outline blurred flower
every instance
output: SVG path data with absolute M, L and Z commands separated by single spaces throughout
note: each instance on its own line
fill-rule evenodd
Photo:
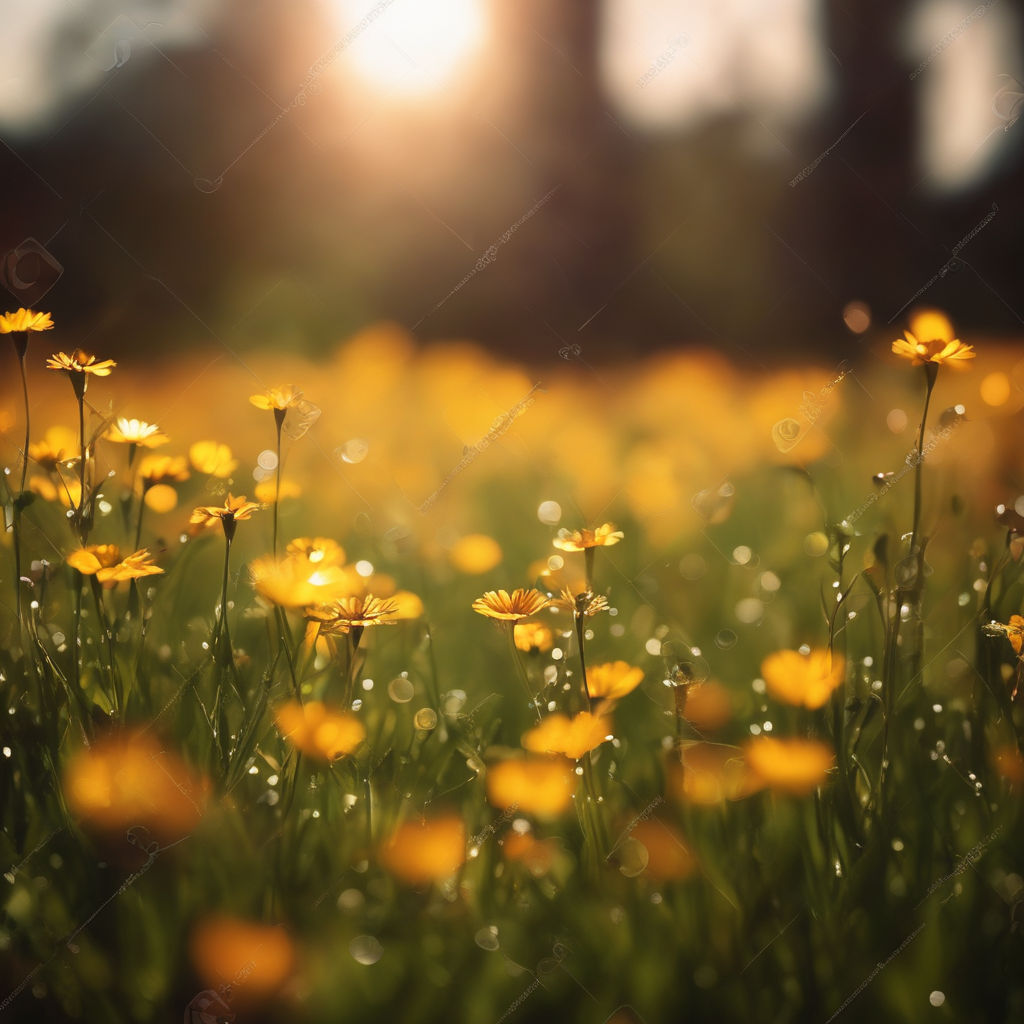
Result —
M 422 885 L 448 878 L 464 863 L 466 854 L 466 831 L 462 819 L 455 816 L 446 816 L 420 822 L 407 822 L 399 826 L 378 852 L 383 866 L 403 882 L 410 885 Z
M 679 832 L 667 823 L 655 817 L 636 822 L 622 846 L 632 843 L 642 847 L 643 866 L 638 873 L 657 881 L 673 881 L 691 877 L 697 870 L 696 858 Z
M 502 850 L 504 857 L 508 860 L 522 863 L 532 875 L 538 877 L 548 872 L 552 867 L 559 853 L 559 845 L 556 839 L 538 839 L 530 832 L 523 833 L 512 830 L 507 833 L 502 841 Z
M 717 682 L 706 681 L 675 688 L 678 693 L 685 693 L 681 714 L 689 723 L 702 732 L 713 732 L 725 725 L 732 716 L 732 699 L 728 690 Z
M 912 318 L 910 329 L 904 332 L 905 337 L 892 342 L 892 352 L 912 361 L 914 365 L 950 363 L 956 367 L 960 361 L 974 359 L 975 353 L 972 346 L 964 344 L 955 338 L 952 325 L 948 318 L 939 311 L 926 310 Z
M 993 758 L 996 770 L 998 774 L 1013 784 L 1020 785 L 1024 782 L 1024 756 L 1015 746 L 1007 745 L 996 750 Z
M 685 802 L 703 806 L 709 806 L 741 798 L 749 793 L 750 789 L 742 750 L 738 747 L 704 741 L 683 743 L 669 760 L 667 778 L 669 788 L 677 797 Z
M 318 537 L 314 538 L 301 537 L 290 541 L 286 548 L 286 554 L 291 558 L 304 560 L 315 566 L 326 567 L 340 566 L 344 563 L 345 551 L 338 543 L 331 539 Z
M 270 477 L 257 483 L 254 490 L 254 497 L 265 504 L 271 504 L 279 499 L 281 500 L 300 497 L 302 491 L 301 487 L 292 480 L 282 480 L 280 486 L 280 495 L 277 489 L 277 482 L 274 477 Z
M 273 410 L 282 411 L 295 407 L 303 400 L 303 393 L 293 385 L 279 387 L 272 387 L 263 392 L 250 396 L 250 403 L 260 409 L 267 411 Z
M 353 596 L 338 599 L 328 604 L 307 610 L 307 618 L 320 623 L 320 632 L 328 635 L 345 634 L 356 628 L 360 629 L 370 626 L 394 624 L 397 608 L 392 600 L 384 600 L 374 597 Z
M 96 741 L 93 746 L 74 755 L 68 763 L 64 776 L 64 791 L 71 810 L 84 821 L 104 831 L 121 832 L 133 826 L 147 829 L 160 838 L 177 838 L 191 831 L 200 819 L 209 789 L 208 783 L 196 775 L 177 757 L 163 750 L 158 742 L 143 736 L 121 736 Z
M 571 531 L 566 529 L 561 530 L 552 542 L 555 548 L 568 552 L 582 552 L 586 549 L 617 544 L 624 536 L 623 531 L 617 531 L 612 523 L 605 523 L 594 530 L 584 529 Z
M 152 563 L 152 556 L 147 549 L 141 549 L 121 560 L 119 548 L 115 545 L 105 544 L 93 545 L 77 549 L 69 554 L 66 559 L 67 564 L 84 575 L 95 575 L 99 583 L 112 585 L 124 581 L 162 573 L 165 571 Z
M 178 494 L 174 487 L 167 484 L 152 484 L 145 489 L 144 499 L 146 507 L 159 514 L 167 513 L 178 506 Z
M 239 462 L 234 458 L 229 446 L 212 441 L 199 441 L 191 445 L 189 449 L 189 460 L 196 471 L 219 478 L 225 478 L 230 477 L 237 467 Z
M 528 653 L 536 653 L 549 651 L 553 645 L 553 634 L 551 629 L 542 623 L 534 622 L 517 622 L 513 628 L 514 643 L 518 650 Z
M 70 458 L 78 458 L 78 446 L 76 438 L 72 431 L 62 427 L 51 427 L 45 433 L 42 441 L 30 443 L 28 451 L 30 459 L 34 461 L 49 472 L 54 472 L 60 463 L 64 462 Z
M 283 928 L 220 914 L 206 917 L 194 928 L 189 945 L 191 960 L 206 984 L 228 986 L 232 1003 L 267 997 L 279 988 L 289 976 L 295 963 L 295 952 L 292 941 Z
M 560 757 L 555 758 L 519 757 L 497 762 L 487 769 L 486 778 L 487 798 L 494 806 L 544 818 L 555 817 L 565 812 L 571 804 L 578 780 L 571 763 Z
M 510 595 L 506 590 L 488 591 L 472 603 L 473 610 L 488 617 L 513 622 L 537 613 L 549 603 L 547 598 L 535 589 L 517 588 Z
M 631 692 L 640 684 L 644 676 L 643 670 L 633 666 L 622 660 L 590 666 L 587 670 L 588 691 L 591 698 L 607 698 L 611 700 L 617 700 Z
M 822 742 L 797 738 L 786 739 L 764 736 L 757 736 L 748 741 L 745 747 L 746 760 L 754 781 L 775 790 L 799 796 L 807 795 L 824 782 L 829 771 L 835 764 L 834 750 Z
M 794 650 L 781 650 L 770 655 L 762 661 L 761 670 L 768 692 L 775 698 L 790 704 L 814 709 L 822 707 L 828 700 L 832 692 L 843 683 L 845 672 L 845 662 L 841 655 L 831 653 L 828 649 L 815 649 L 806 655 Z
M 52 329 L 54 325 L 50 313 L 38 312 L 20 307 L 15 313 L 8 312 L 0 316 L 0 334 L 19 332 L 40 332 Z
M 169 439 L 158 426 L 141 420 L 119 417 L 108 428 L 104 436 L 106 440 L 117 443 L 130 444 L 148 448 L 153 448 L 167 443 Z
M 461 572 L 468 574 L 478 574 L 486 572 L 498 565 L 503 558 L 501 546 L 492 538 L 483 534 L 471 534 L 462 537 L 455 543 L 449 553 L 449 557 L 454 567 Z
M 291 556 L 281 559 L 266 556 L 254 560 L 250 565 L 251 582 L 258 594 L 274 604 L 287 608 L 302 608 L 325 604 L 345 595 L 346 579 L 339 565 L 325 565 L 321 563 L 312 563 L 302 556 Z
M 290 701 L 277 707 L 274 712 L 275 721 L 282 734 L 296 749 L 315 759 L 331 761 L 354 752 L 362 744 L 367 734 L 362 723 L 354 715 L 329 709 L 320 701 L 311 701 L 301 704 L 296 701 Z
M 419 618 L 424 614 L 424 606 L 420 597 L 411 591 L 399 590 L 393 593 L 388 600 L 395 606 L 394 617 L 400 620 L 409 620 Z
M 220 520 L 227 535 L 230 526 L 232 536 L 235 522 L 250 519 L 253 512 L 260 510 L 262 506 L 258 503 L 248 501 L 246 497 L 242 496 L 237 498 L 229 494 L 224 506 L 206 506 L 196 507 L 191 514 L 190 523 L 197 525 L 210 526 Z
M 538 753 L 563 754 L 575 761 L 610 738 L 614 727 L 610 715 L 581 712 L 572 718 L 560 713 L 548 715 L 534 728 L 525 733 L 522 739 L 524 748 Z
M 138 478 L 144 490 L 156 485 L 161 484 L 182 482 L 188 479 L 190 474 L 187 461 L 184 456 L 148 455 L 140 460 L 138 471 Z

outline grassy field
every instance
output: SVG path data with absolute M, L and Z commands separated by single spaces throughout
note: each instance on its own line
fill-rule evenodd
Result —
M 399 328 L 381 324 L 346 342 L 326 361 L 224 352 L 92 361 L 45 318 L 7 314 L 0 416 L 6 530 L 0 553 L 0 852 L 4 873 L 0 1019 L 111 1021 L 507 1021 L 628 1022 L 754 1020 L 1016 1021 L 1024 1018 L 1021 641 L 1024 636 L 1024 474 L 1020 454 L 1024 377 L 1019 345 L 978 340 L 971 360 L 940 313 L 919 314 L 901 352 L 882 336 L 841 363 L 773 370 L 691 350 L 593 367 L 576 348 L 542 369 L 500 361 L 467 341 L 419 350 Z

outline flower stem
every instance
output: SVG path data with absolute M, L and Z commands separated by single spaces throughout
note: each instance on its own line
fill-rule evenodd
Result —
M 19 345 L 19 365 L 23 394 L 25 418 L 25 433 L 19 491 L 15 496 L 13 514 L 13 541 L 15 557 L 15 574 L 14 578 L 17 619 L 20 631 L 23 620 L 21 576 L 21 548 L 20 525 L 22 502 L 26 484 L 28 453 L 30 441 L 30 410 L 24 350 Z
M 278 515 L 280 499 L 281 477 L 281 437 L 284 418 L 284 410 L 275 410 L 276 440 L 276 479 L 273 512 L 273 530 L 272 555 L 276 559 L 278 542 Z
M 537 717 L 538 725 L 541 720 L 541 713 L 538 699 L 534 694 L 525 668 L 519 656 L 519 652 L 515 644 L 514 634 L 515 624 L 508 621 L 506 632 L 509 641 L 511 657 L 516 665 L 518 674 Z
M 586 709 L 589 710 L 592 706 L 592 700 L 587 679 L 585 655 L 585 631 L 584 616 L 577 612 L 574 615 L 574 621 L 577 637 L 583 689 L 583 693 L 586 700 Z

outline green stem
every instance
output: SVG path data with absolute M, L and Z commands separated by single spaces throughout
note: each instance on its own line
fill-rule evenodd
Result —
M 273 531 L 272 554 L 276 559 L 278 542 L 278 513 L 280 500 L 281 478 L 281 436 L 285 410 L 275 410 L 276 440 L 276 453 L 277 457 L 276 468 L 276 480 L 273 513 Z
M 506 632 L 510 647 L 511 657 L 517 668 L 517 672 L 524 687 L 530 703 L 534 710 L 539 724 L 541 720 L 541 712 L 538 698 L 534 694 L 526 670 L 519 656 L 519 651 L 515 644 L 514 633 L 515 623 L 508 622 Z
M 577 612 L 574 615 L 574 622 L 576 630 L 583 688 L 583 693 L 586 700 L 586 709 L 590 710 L 592 706 L 593 700 L 590 693 L 587 678 L 585 655 L 585 629 L 584 616 Z
M 19 491 L 14 498 L 13 521 L 13 539 L 15 558 L 15 574 L 14 579 L 17 619 L 20 633 L 23 622 L 21 572 L 21 543 L 20 528 L 22 496 L 26 487 L 28 454 L 30 441 L 30 409 L 24 351 L 19 346 L 19 364 L 23 395 L 25 418 L 25 433 Z M 27 332 L 25 338 L 27 348 Z

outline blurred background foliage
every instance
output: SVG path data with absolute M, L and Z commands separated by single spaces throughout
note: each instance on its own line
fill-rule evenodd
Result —
M 515 355 L 550 360 L 566 345 L 581 344 L 591 358 L 695 341 L 761 364 L 797 351 L 854 351 L 864 329 L 886 333 L 915 300 L 945 306 L 965 330 L 1003 332 L 1020 327 L 1015 270 L 1020 264 L 1021 21 L 1017 6 L 936 0 L 842 5 L 808 0 L 755 3 L 504 0 L 446 0 L 424 7 L 402 0 L 303 0 L 285 5 L 247 0 L 93 1 L 73 6 L 42 0 L 11 18 L 1 46 L 6 87 L 0 105 L 0 249 L 16 252 L 4 275 L 14 301 L 29 306 L 63 268 L 46 303 L 77 339 L 115 355 L 137 345 L 248 351 L 263 344 L 318 353 L 369 322 L 394 319 L 423 340 L 468 337 Z

